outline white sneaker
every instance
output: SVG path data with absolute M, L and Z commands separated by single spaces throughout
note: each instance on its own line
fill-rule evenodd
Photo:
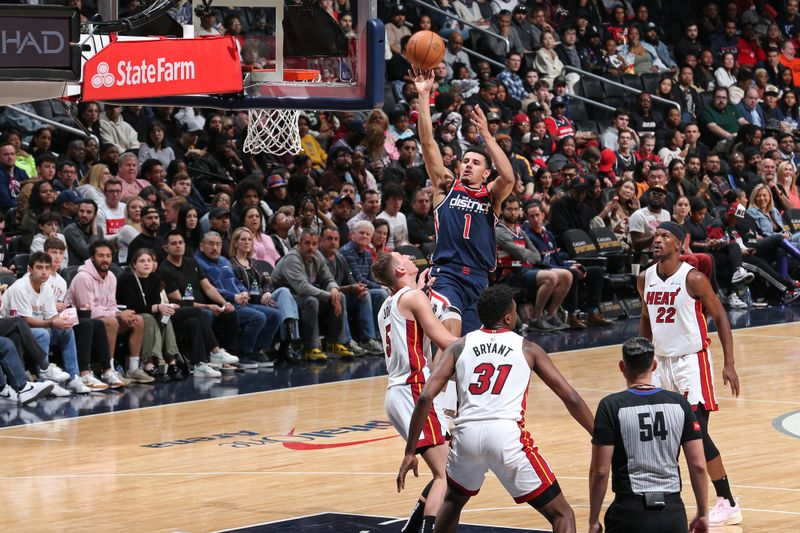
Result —
M 92 390 L 104 390 L 109 388 L 109 385 L 96 378 L 93 372 L 91 372 L 81 377 L 83 384 L 87 387 Z
M 104 372 L 102 376 L 102 380 L 111 388 L 118 388 L 127 386 L 131 382 L 121 377 L 119 373 L 112 369 L 109 369 Z
M 47 369 L 39 372 L 39 379 L 43 381 L 46 380 L 50 380 L 57 383 L 66 381 L 70 379 L 70 375 L 54 363 L 50 363 Z
M 42 397 L 46 396 L 50 393 L 54 386 L 53 382 L 27 382 L 24 388 L 18 394 L 17 392 L 19 402 L 23 405 L 26 405 Z
M 752 282 L 754 278 L 754 274 L 746 270 L 742 267 L 738 267 L 735 271 L 732 277 L 732 283 L 735 284 L 744 283 L 748 283 Z
M 50 383 L 54 385 L 50 392 L 51 396 L 62 397 L 67 397 L 71 396 L 71 392 L 62 387 L 58 384 L 50 380 L 46 380 L 42 383 Z
M 194 369 L 193 376 L 199 378 L 219 378 L 223 374 L 204 363 L 195 366 Z
M 731 506 L 729 501 L 726 498 L 718 497 L 715 506 L 709 511 L 709 526 L 713 527 L 716 526 L 735 525 L 741 523 L 743 519 L 739 505 L 738 499 L 735 499 L 735 506 Z
M 733 309 L 747 309 L 748 307 L 746 303 L 740 299 L 736 292 L 732 292 L 728 297 L 728 302 L 729 306 Z
M 0 399 L 7 400 L 12 402 L 17 403 L 18 399 L 17 393 L 10 385 L 6 384 L 4 388 L 0 392 Z
M 76 394 L 86 394 L 90 393 L 92 389 L 91 389 L 84 384 L 80 376 L 76 375 L 67 385 L 68 389 Z
M 220 349 L 218 352 L 210 354 L 210 359 L 211 363 L 220 364 L 231 364 L 239 362 L 239 358 L 229 353 L 223 349 Z

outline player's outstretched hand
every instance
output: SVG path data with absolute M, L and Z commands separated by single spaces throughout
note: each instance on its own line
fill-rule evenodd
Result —
M 733 365 L 728 366 L 724 366 L 722 371 L 724 385 L 730 384 L 731 390 L 734 396 L 738 397 L 740 392 L 739 378 Z
M 418 94 L 429 94 L 432 92 L 434 84 L 434 74 L 432 69 L 419 69 L 412 66 L 409 71 L 409 75 L 413 80 Z
M 409 470 L 412 470 L 415 477 L 419 477 L 418 470 L 418 460 L 415 455 L 405 455 L 401 464 L 399 472 L 396 480 L 398 493 L 404 489 L 406 476 Z
M 470 116 L 470 120 L 473 125 L 475 125 L 479 133 L 484 139 L 491 136 L 488 127 L 488 121 L 481 108 L 478 105 L 474 106 Z
M 689 529 L 690 533 L 705 533 L 709 531 L 708 517 L 704 516 L 695 516 L 693 520 L 689 523 Z

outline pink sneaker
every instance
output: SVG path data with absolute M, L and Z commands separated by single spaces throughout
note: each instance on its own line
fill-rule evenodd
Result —
M 718 497 L 716 504 L 709 512 L 709 526 L 718 526 L 733 525 L 741 523 L 743 519 L 739 505 L 738 499 L 736 499 L 736 505 L 732 507 L 726 498 Z

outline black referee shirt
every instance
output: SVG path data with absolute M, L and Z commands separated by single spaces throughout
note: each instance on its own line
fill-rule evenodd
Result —
M 701 429 L 688 402 L 680 394 L 656 388 L 652 389 L 630 389 L 610 395 L 601 400 L 596 413 L 592 443 L 599 445 L 613 445 L 612 466 L 612 489 L 616 494 L 625 495 L 652 492 L 677 493 L 681 488 L 680 472 L 677 462 L 681 444 L 686 441 L 702 438 Z

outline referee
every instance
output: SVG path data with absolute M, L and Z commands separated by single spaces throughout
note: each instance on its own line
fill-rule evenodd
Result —
M 651 384 L 651 376 L 656 367 L 653 343 L 642 337 L 635 337 L 623 343 L 623 360 L 618 364 L 627 382 L 627 390 L 604 397 L 596 411 L 590 472 L 590 533 L 603 531 L 599 517 L 608 482 L 609 471 L 613 468 L 612 487 L 615 497 L 605 516 L 606 533 L 628 533 L 634 531 L 653 533 L 708 532 L 708 517 L 706 471 L 701 429 L 688 402 L 679 394 L 658 388 Z M 681 480 L 677 460 L 681 446 L 685 452 L 698 512 L 687 529 L 687 515 L 680 496 Z

